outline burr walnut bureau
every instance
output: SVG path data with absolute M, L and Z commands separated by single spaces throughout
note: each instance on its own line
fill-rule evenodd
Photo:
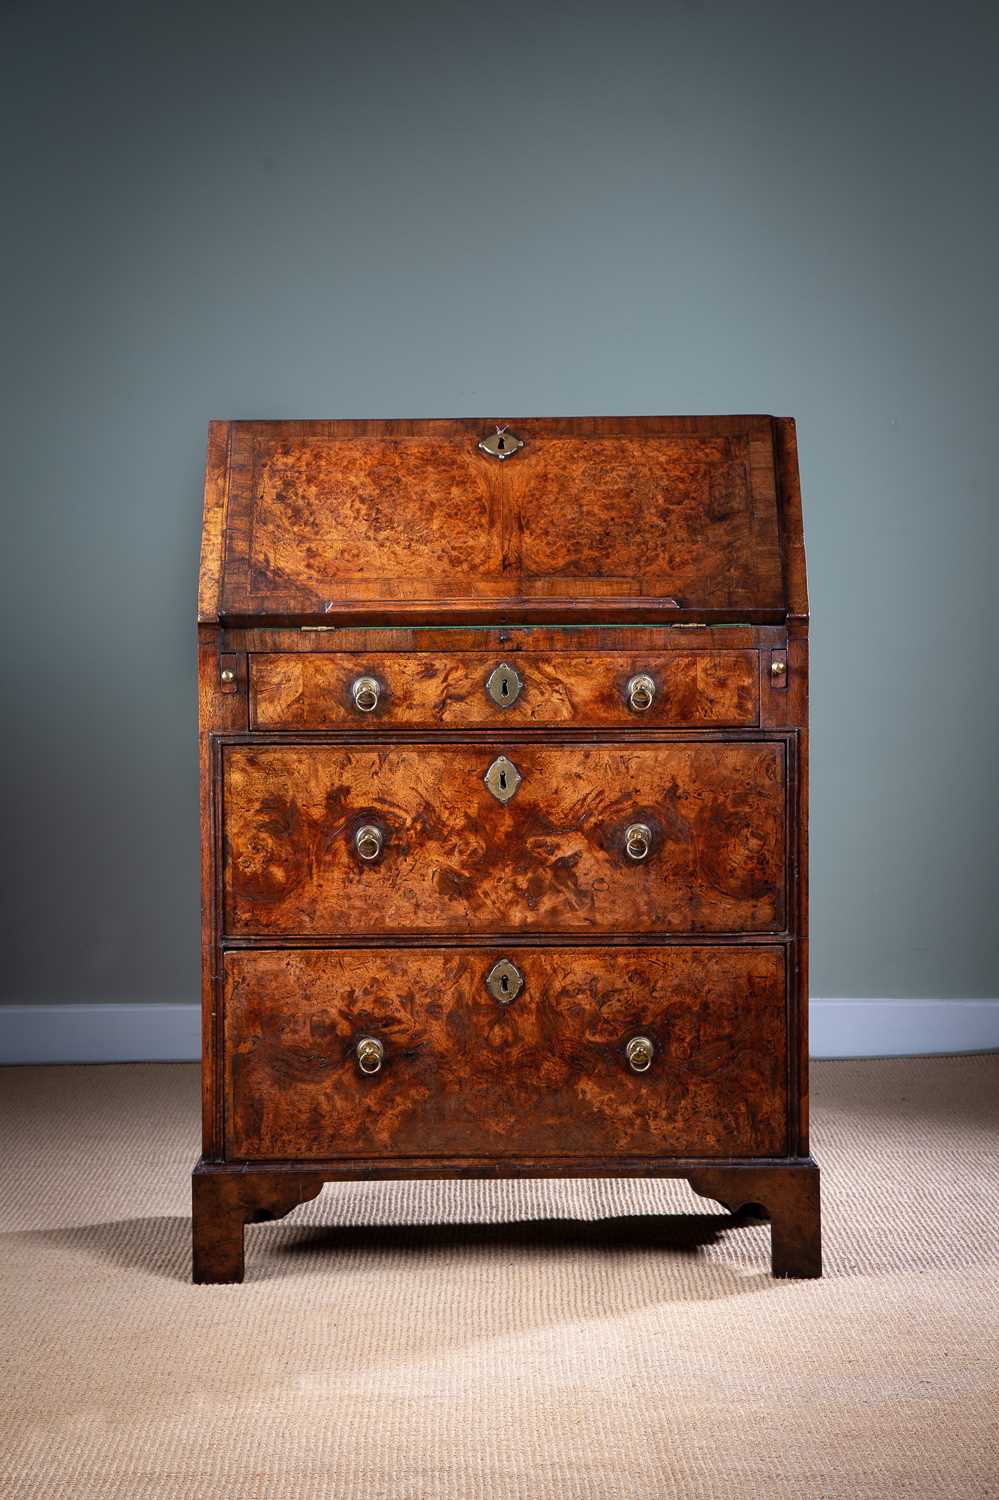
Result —
M 698 1194 L 770 1220 L 775 1275 L 820 1274 L 819 1179 L 807 1142 L 807 602 L 794 422 L 765 416 L 730 417 L 212 423 L 209 437 L 199 609 L 203 896 L 203 1155 L 193 1174 L 194 1279 L 210 1283 L 242 1279 L 244 1224 L 283 1215 L 331 1181 L 371 1178 L 655 1175 L 686 1178 Z

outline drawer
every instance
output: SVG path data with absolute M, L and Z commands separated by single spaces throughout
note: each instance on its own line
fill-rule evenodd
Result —
M 228 745 L 223 761 L 224 909 L 226 932 L 239 936 L 549 932 L 771 932 L 785 929 L 786 746 L 775 741 L 485 745 L 464 743 Z M 501 801 L 488 790 L 486 776 L 508 801 Z
M 226 1154 L 236 1159 L 371 1157 L 774 1156 L 786 1152 L 786 1042 L 784 950 L 778 946 L 746 947 L 498 948 L 229 952 L 224 959 Z M 517 968 L 523 987 L 506 1003 L 489 992 L 487 975 L 502 959 Z M 627 1044 L 640 1037 L 651 1043 L 651 1060 L 644 1071 L 632 1071 Z M 649 1056 L 640 1045 L 631 1055 L 640 1067 Z
M 277 730 L 407 727 L 419 728 L 542 727 L 555 725 L 713 727 L 753 726 L 759 719 L 758 653 L 754 650 L 623 653 L 468 653 L 443 655 L 425 653 L 345 654 L 253 654 L 250 659 L 250 724 L 254 729 Z

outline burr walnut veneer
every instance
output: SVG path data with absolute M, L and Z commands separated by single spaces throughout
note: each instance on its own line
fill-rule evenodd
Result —
M 788 418 L 673 418 L 213 423 L 210 430 L 199 607 L 203 869 L 204 1145 L 193 1179 L 195 1280 L 240 1280 L 245 1223 L 282 1215 L 331 1181 L 383 1176 L 658 1175 L 685 1177 L 699 1194 L 770 1219 L 775 1275 L 820 1274 L 818 1173 L 807 1142 L 807 607 L 794 424 Z

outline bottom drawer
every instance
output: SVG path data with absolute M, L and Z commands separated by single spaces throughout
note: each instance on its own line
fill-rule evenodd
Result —
M 347 1157 L 779 1156 L 786 1150 L 786 1045 L 784 949 L 777 947 L 662 947 L 238 951 L 225 955 L 226 1144 L 229 1159 L 315 1159 Z M 629 1061 L 628 1044 L 637 1037 L 651 1042 L 651 1062 L 640 1072 Z M 500 970 L 491 993 L 486 977 L 501 958 L 517 968 Z M 649 1056 L 640 1044 L 631 1055 L 640 1068 Z

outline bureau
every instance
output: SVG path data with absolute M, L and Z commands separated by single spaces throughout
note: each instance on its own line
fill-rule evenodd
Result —
M 333 1181 L 369 1178 L 658 1175 L 685 1178 L 699 1195 L 769 1220 L 774 1275 L 820 1275 L 819 1172 L 807 1145 L 807 602 L 795 432 L 791 419 L 746 417 L 212 423 L 209 436 L 198 616 L 203 918 L 203 1154 L 193 1173 L 193 1273 L 200 1283 L 242 1279 L 244 1225 L 281 1216 Z

